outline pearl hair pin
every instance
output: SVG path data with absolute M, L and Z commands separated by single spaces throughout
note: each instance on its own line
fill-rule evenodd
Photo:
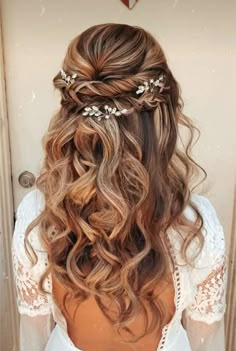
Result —
M 113 115 L 114 116 L 120 116 L 124 114 L 127 114 L 128 110 L 126 109 L 118 109 L 115 107 L 111 107 L 107 105 L 105 105 L 104 108 L 105 111 L 104 112 L 100 110 L 97 106 L 92 106 L 90 107 L 88 106 L 84 108 L 84 112 L 82 114 L 85 116 L 93 116 L 97 117 L 98 122 L 99 121 L 103 118 L 108 119 Z
M 143 94 L 143 93 L 148 91 L 153 92 L 154 88 L 158 86 L 158 87 L 162 88 L 160 89 L 160 93 L 163 89 L 165 84 L 165 78 L 166 78 L 165 74 L 162 73 L 156 80 L 152 78 L 153 79 L 149 79 L 149 81 L 144 81 L 144 84 L 138 86 L 138 90 L 136 90 L 136 94 Z M 62 68 L 60 69 L 61 77 L 67 84 L 67 85 L 73 83 L 78 75 L 75 73 L 71 74 L 73 75 L 68 75 Z
M 166 75 L 162 74 L 157 78 L 159 79 L 153 80 L 155 79 L 151 79 L 148 81 L 144 81 L 144 84 L 138 86 L 138 91 L 137 89 L 136 94 L 141 94 L 148 91 L 153 92 L 154 88 L 158 86 L 158 87 L 162 88 L 160 89 L 160 93 L 163 90 L 165 82 L 165 76 Z
M 75 79 L 77 76 L 77 74 L 75 73 L 72 74 L 72 76 L 68 75 L 61 67 L 60 71 L 61 75 L 61 78 L 65 81 L 67 85 L 73 83 L 74 83 Z
M 119 109 L 116 107 L 112 107 L 108 105 L 104 106 L 103 110 L 100 110 L 97 106 L 91 105 L 93 106 L 86 106 L 82 112 L 83 116 L 94 116 L 96 117 L 98 121 L 102 120 L 103 118 L 108 119 L 112 116 L 116 116 L 126 115 L 128 111 L 127 109 Z M 136 94 L 142 94 L 149 91 L 149 92 L 153 92 L 154 88 L 159 87 L 160 87 L 160 93 L 163 89 L 165 84 L 166 79 L 166 75 L 162 72 L 156 80 L 152 78 L 147 81 L 143 81 L 145 82 L 143 84 L 138 86 L 138 90 L 136 90 Z M 72 75 L 67 74 L 62 68 L 60 70 L 61 78 L 65 81 L 67 85 L 73 83 L 78 75 L 76 73 L 72 73 Z

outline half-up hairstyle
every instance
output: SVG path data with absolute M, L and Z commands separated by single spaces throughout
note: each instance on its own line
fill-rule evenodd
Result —
M 72 300 L 79 304 L 90 296 L 94 296 L 103 313 L 113 325 L 133 333 L 128 326 L 141 310 L 145 318 L 145 329 L 142 335 L 132 338 L 135 342 L 158 325 L 162 326 L 165 321 L 165 308 L 155 294 L 160 283 L 166 279 L 170 270 L 167 234 L 169 228 L 173 228 L 183 237 L 182 254 L 187 263 L 187 250 L 193 239 L 199 238 L 199 252 L 203 246 L 202 217 L 192 202 L 190 185 L 198 169 L 203 170 L 189 157 L 195 129 L 188 117 L 183 114 L 183 103 L 180 96 L 180 88 L 168 66 L 164 53 L 158 42 L 147 32 L 141 28 L 122 24 L 108 24 L 92 26 L 76 37 L 70 43 L 62 67 L 69 75 L 78 74 L 72 84 L 67 84 L 59 72 L 53 79 L 54 86 L 61 93 L 61 106 L 51 120 L 43 141 L 45 155 L 44 163 L 36 184 L 45 197 L 45 208 L 27 229 L 26 248 L 33 261 L 36 256 L 31 249 L 27 237 L 32 228 L 38 224 L 42 242 L 48 253 L 49 265 L 40 282 L 42 292 L 44 279 L 52 272 L 68 292 L 64 304 Z M 84 107 L 91 106 L 102 108 L 105 104 L 121 109 L 127 109 L 127 115 L 115 116 L 99 121 L 93 116 L 83 116 Z M 138 87 L 151 79 L 157 79 L 161 74 L 165 74 L 165 87 L 136 94 Z M 118 315 L 113 319 L 106 304 L 102 300 L 104 296 L 117 304 Z M 190 222 L 182 215 L 186 206 L 191 206 L 196 214 L 196 222 Z M 150 305 L 153 312 L 153 322 L 148 326 L 145 304 Z M 184 127 L 190 140 L 181 146 L 180 130 Z

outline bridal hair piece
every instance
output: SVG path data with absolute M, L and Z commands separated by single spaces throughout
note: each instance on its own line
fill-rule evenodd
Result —
M 106 105 L 103 107 L 103 111 L 101 110 L 96 106 L 92 105 L 93 106 L 86 106 L 83 111 L 83 116 L 96 116 L 98 121 L 102 120 L 103 118 L 108 119 L 112 116 L 117 116 L 126 115 L 128 111 L 127 109 L 120 109 Z M 139 85 L 137 90 L 136 91 L 137 95 L 146 93 L 147 92 L 153 92 L 156 87 L 160 87 L 160 93 L 164 89 L 166 77 L 165 73 L 161 73 L 159 77 L 156 80 L 152 78 L 147 81 L 144 81 L 143 85 Z M 77 76 L 79 76 L 75 73 L 72 73 L 72 75 L 67 74 L 61 67 L 60 71 L 61 75 L 61 78 L 65 81 L 67 85 L 74 83 Z
M 93 106 L 89 107 L 90 106 L 85 107 L 84 110 L 83 115 L 85 116 L 89 115 L 90 116 L 96 116 L 98 121 L 99 121 L 103 118 L 107 119 L 111 117 L 112 115 L 115 116 L 120 116 L 126 114 L 127 114 L 128 110 L 126 109 L 118 109 L 115 107 L 111 107 L 107 105 L 104 106 L 104 111 L 101 111 L 97 106 Z
M 138 90 L 136 92 L 137 95 L 148 91 L 153 92 L 154 88 L 158 86 L 158 87 L 162 88 L 160 89 L 160 93 L 163 89 L 165 84 L 165 78 L 166 78 L 165 74 L 162 73 L 155 81 L 153 78 L 148 81 L 144 81 L 144 84 L 138 86 Z M 68 75 L 62 68 L 60 69 L 61 77 L 67 84 L 68 85 L 74 82 L 77 75 L 78 74 L 74 73 L 72 75 Z
M 162 74 L 157 78 L 159 79 L 153 80 L 155 79 L 151 79 L 148 81 L 144 81 L 144 84 L 138 86 L 138 91 L 137 89 L 136 94 L 141 94 L 147 91 L 153 92 L 154 88 L 158 86 L 158 87 L 162 88 L 160 89 L 160 93 L 163 89 L 165 84 L 165 76 L 166 75 Z
M 66 83 L 68 85 L 72 83 L 74 83 L 75 79 L 77 76 L 77 74 L 75 73 L 72 74 L 72 76 L 68 75 L 62 68 L 60 69 L 61 77 Z

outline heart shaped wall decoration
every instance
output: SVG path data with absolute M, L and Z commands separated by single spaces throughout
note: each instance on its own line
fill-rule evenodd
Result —
M 130 9 L 132 9 L 136 4 L 138 0 L 120 0 Z

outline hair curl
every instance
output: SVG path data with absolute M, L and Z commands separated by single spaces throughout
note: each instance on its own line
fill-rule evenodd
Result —
M 180 88 L 168 66 L 163 50 L 157 41 L 142 28 L 121 24 L 108 23 L 91 27 L 73 39 L 69 44 L 63 64 L 64 71 L 77 73 L 77 79 L 68 86 L 58 73 L 52 81 L 61 94 L 61 107 L 51 120 L 43 141 L 45 156 L 43 166 L 35 184 L 45 196 L 45 206 L 42 212 L 28 227 L 25 242 L 26 248 L 33 261 L 38 260 L 28 241 L 28 233 L 38 224 L 42 241 L 49 257 L 49 266 L 40 281 L 40 290 L 44 291 L 43 282 L 50 272 L 54 273 L 68 292 L 67 297 L 80 303 L 92 294 L 103 312 L 112 324 L 130 331 L 128 325 L 142 310 L 145 317 L 145 329 L 142 335 L 135 338 L 135 342 L 164 321 L 165 307 L 154 293 L 160 282 L 166 278 L 170 268 L 166 253 L 168 248 L 167 231 L 170 227 L 175 228 L 183 238 L 182 253 L 187 262 L 187 248 L 196 236 L 199 240 L 199 252 L 203 244 L 202 227 L 202 217 L 191 201 L 190 185 L 193 177 L 201 167 L 196 164 L 190 156 L 195 128 L 189 118 L 183 114 L 183 102 L 180 96 Z M 99 122 L 90 116 L 83 116 L 82 109 L 91 104 L 98 106 L 108 104 L 129 110 L 128 116 L 113 117 Z M 157 77 L 162 73 L 166 74 L 166 85 L 162 92 L 157 90 L 139 96 L 135 94 L 137 87 L 148 79 Z M 115 319 L 111 317 L 108 306 L 101 301 L 104 295 L 117 303 L 119 312 Z M 196 223 L 188 222 L 182 213 L 186 206 L 191 206 L 197 215 Z M 189 141 L 181 147 L 180 127 L 184 127 L 189 133 Z M 153 320 L 149 328 L 144 302 L 148 302 L 153 312 Z

